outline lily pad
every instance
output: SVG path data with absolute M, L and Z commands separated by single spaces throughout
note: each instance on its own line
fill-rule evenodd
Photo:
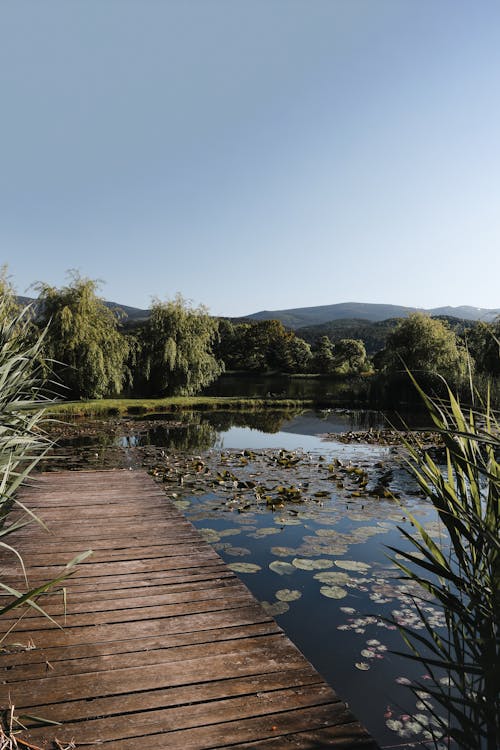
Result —
M 208 528 L 203 528 L 198 531 L 206 542 L 212 543 L 220 541 L 220 535 L 214 529 Z
M 288 575 L 293 573 L 297 570 L 292 564 L 282 561 L 274 561 L 269 564 L 269 568 L 274 572 L 280 575 Z
M 273 555 L 280 557 L 285 557 L 294 555 L 297 551 L 293 548 L 281 546 L 273 546 L 270 550 Z
M 267 536 L 281 533 L 279 528 L 273 527 L 264 527 L 266 528 L 261 528 L 254 532 L 253 534 L 249 535 L 255 538 L 259 538 Z
M 299 519 L 291 517 L 278 517 L 280 518 L 275 518 L 274 523 L 278 525 L 288 526 L 297 525 L 301 525 L 302 522 Z
M 362 671 L 366 671 L 370 669 L 370 665 L 368 663 L 364 662 L 359 662 L 355 663 L 355 665 L 356 668 Z
M 184 510 L 190 507 L 191 503 L 189 500 L 174 500 L 173 502 L 174 506 L 178 508 L 180 510 Z
M 237 573 L 253 573 L 257 572 L 261 570 L 261 566 L 253 563 L 243 563 L 237 562 L 235 563 L 231 563 L 227 565 L 228 568 Z
M 251 554 L 251 550 L 247 548 L 229 545 L 225 549 L 226 554 L 237 557 L 238 556 L 245 556 Z
M 222 537 L 237 535 L 241 533 L 241 529 L 237 528 L 228 528 L 230 529 L 226 529 L 218 531 L 219 536 Z
M 318 580 L 322 583 L 329 585 L 329 586 L 343 584 L 347 584 L 350 580 L 350 576 L 346 573 L 338 571 L 323 571 L 313 575 L 314 579 Z
M 337 599 L 341 599 L 347 596 L 348 592 L 344 589 L 339 586 L 322 586 L 320 589 L 320 593 L 324 596 L 328 598 Z
M 343 569 L 353 571 L 361 572 L 365 573 L 369 570 L 371 566 L 366 562 L 347 560 L 336 560 L 335 565 Z
M 296 590 L 286 589 L 282 589 L 277 591 L 275 595 L 278 600 L 285 602 L 294 601 L 300 599 L 302 595 L 301 591 Z
M 278 601 L 271 603 L 266 601 L 262 601 L 261 604 L 266 613 L 273 617 L 278 615 L 283 614 L 289 610 L 289 603 L 282 601 Z
M 292 565 L 300 569 L 308 571 L 315 570 L 320 570 L 332 567 L 333 563 L 330 559 L 319 559 L 315 560 L 302 558 L 294 558 L 292 561 Z

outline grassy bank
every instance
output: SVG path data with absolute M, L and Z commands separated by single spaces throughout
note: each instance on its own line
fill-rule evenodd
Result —
M 186 410 L 214 410 L 235 411 L 244 410 L 248 411 L 265 409 L 282 410 L 311 408 L 316 404 L 312 399 L 260 398 L 195 396 L 191 397 L 175 397 L 150 399 L 132 398 L 64 402 L 51 407 L 50 412 L 59 416 L 66 414 L 74 416 L 119 415 L 129 414 L 133 415 L 151 413 L 173 413 Z

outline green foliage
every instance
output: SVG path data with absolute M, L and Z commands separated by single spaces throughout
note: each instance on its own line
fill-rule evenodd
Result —
M 336 365 L 334 354 L 334 347 L 328 336 L 321 336 L 313 348 L 313 370 L 322 374 L 330 374 L 334 372 Z
M 43 366 L 40 357 L 42 338 L 33 344 L 29 343 L 31 330 L 28 308 L 12 317 L 10 301 L 3 296 L 0 301 L 0 529 L 4 526 L 5 518 L 13 506 L 15 491 L 49 445 L 38 428 L 43 415 L 43 410 L 26 411 L 25 407 L 44 399 L 41 392 L 42 370 Z
M 488 324 L 481 322 L 477 323 L 467 334 L 467 342 L 470 352 L 474 358 L 477 372 L 494 377 L 500 376 L 500 319 L 494 323 Z
M 417 519 L 411 518 L 418 534 L 414 535 L 400 529 L 417 553 L 398 551 L 405 561 L 394 560 L 405 576 L 421 586 L 424 597 L 430 595 L 442 605 L 446 617 L 447 631 L 444 637 L 433 629 L 422 606 L 416 602 L 417 611 L 425 627 L 425 634 L 421 635 L 404 626 L 399 626 L 412 653 L 409 657 L 422 663 L 434 682 L 416 685 L 415 692 L 422 689 L 448 713 L 448 719 L 442 719 L 438 710 L 433 711 L 441 736 L 448 736 L 456 741 L 460 750 L 496 750 L 500 745 L 500 463 L 500 429 L 487 400 L 478 410 L 463 411 L 450 390 L 444 403 L 433 400 L 417 386 L 436 428 L 442 436 L 446 450 L 446 468 L 439 466 L 417 445 L 406 443 L 411 458 L 410 464 L 421 488 L 431 501 L 444 527 L 440 541 L 434 541 Z M 449 678 L 443 682 L 440 678 L 443 670 Z
M 402 371 L 405 366 L 412 372 L 422 371 L 426 373 L 441 375 L 452 383 L 459 383 L 467 375 L 468 363 L 466 350 L 458 344 L 456 335 L 449 328 L 446 323 L 421 313 L 413 313 L 407 318 L 401 321 L 395 330 L 387 337 L 387 344 L 380 361 L 383 370 L 389 373 Z
M 237 370 L 248 370 L 261 372 L 276 371 L 287 373 L 302 373 L 308 371 L 311 360 L 311 353 L 310 346 L 291 331 L 287 331 L 281 322 L 276 320 L 266 320 L 251 324 L 245 323 L 234 324 L 230 321 L 222 319 L 219 324 L 220 340 L 218 351 L 225 364 L 226 369 Z
M 26 575 L 21 557 L 14 547 L 6 543 L 5 538 L 37 517 L 16 499 L 17 488 L 24 482 L 51 444 L 44 434 L 42 427 L 44 412 L 43 407 L 48 401 L 43 385 L 44 362 L 41 355 L 44 333 L 32 344 L 32 323 L 29 309 L 19 310 L 6 293 L 0 297 L 0 545 L 6 554 L 11 554 L 16 558 L 27 582 Z M 87 553 L 69 563 L 58 578 L 35 588 L 23 592 L 0 579 L 2 602 L 0 614 L 4 614 L 25 603 L 45 615 L 43 609 L 34 601 L 38 596 L 71 574 L 75 566 Z M 15 522 L 7 523 L 9 513 L 16 504 L 21 513 Z
M 98 282 L 84 278 L 73 272 L 69 286 L 58 289 L 43 283 L 39 284 L 40 323 L 43 328 L 50 323 L 45 341 L 45 353 L 54 363 L 54 371 L 68 390 L 67 395 L 74 398 L 90 399 L 121 393 L 126 376 L 125 361 L 128 350 L 127 341 L 118 329 L 118 315 L 109 309 L 96 294 Z
M 7 266 L 3 265 L 0 269 L 0 312 L 1 320 L 5 320 L 9 321 L 15 318 L 21 311 L 21 306 L 17 303 L 15 291 L 9 280 Z M 25 324 L 25 317 L 22 324 Z
M 336 363 L 336 367 L 347 373 L 358 373 L 367 369 L 367 359 L 365 346 L 362 341 L 354 339 L 341 339 L 334 345 L 334 356 Z
M 193 395 L 215 380 L 223 370 L 223 364 L 213 356 L 212 347 L 217 336 L 218 326 L 217 321 L 210 317 L 205 307 L 192 308 L 179 294 L 174 300 L 165 302 L 155 300 L 152 307 L 151 315 L 144 328 L 134 383 L 141 393 L 161 395 Z

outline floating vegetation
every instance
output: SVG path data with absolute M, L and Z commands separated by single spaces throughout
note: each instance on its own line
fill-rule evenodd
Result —
M 328 598 L 335 599 L 342 599 L 347 596 L 348 592 L 344 589 L 339 586 L 333 585 L 334 586 L 327 585 L 320 587 L 320 593 L 324 596 Z
M 286 589 L 281 589 L 276 591 L 275 595 L 277 600 L 284 602 L 296 601 L 302 597 L 302 593 L 298 590 Z
M 315 560 L 302 558 L 294 558 L 292 561 L 292 565 L 295 567 L 305 571 L 320 570 L 332 567 L 333 565 L 333 561 L 328 559 L 319 559 Z
M 268 615 L 275 617 L 283 614 L 289 611 L 290 608 L 288 603 L 284 601 L 277 601 L 271 603 L 267 601 L 262 601 L 261 605 Z
M 372 447 L 350 449 L 341 443 L 335 447 L 338 457 L 325 450 L 323 457 L 312 452 L 273 450 L 208 450 L 196 456 L 152 446 L 127 449 L 141 460 L 165 491 L 166 496 L 199 528 L 204 538 L 224 557 L 230 569 L 245 579 L 269 615 L 278 619 L 289 612 L 288 622 L 299 623 L 296 631 L 312 632 L 311 642 L 299 646 L 329 676 L 321 661 L 323 652 L 347 654 L 348 684 L 354 674 L 369 685 L 377 674 L 377 681 L 386 670 L 395 693 L 394 702 L 405 706 L 405 685 L 396 681 L 401 668 L 384 656 L 397 645 L 399 623 L 415 624 L 411 600 L 418 593 L 416 585 L 399 579 L 397 570 L 383 555 L 383 544 L 401 541 L 398 525 L 411 532 L 410 515 L 420 517 L 434 540 L 442 537 L 442 529 L 431 515 L 402 467 L 397 455 L 388 448 Z M 390 717 L 381 702 L 390 691 L 390 687 L 374 700 L 374 711 L 378 711 L 384 740 L 394 740 L 390 733 L 397 732 L 400 737 L 422 740 L 426 726 L 423 720 L 419 735 L 403 733 L 414 729 L 413 716 L 421 714 L 430 720 L 425 697 L 418 698 L 418 705 L 408 707 L 408 715 L 391 709 Z M 421 601 L 437 632 L 443 626 L 442 612 L 434 601 Z M 343 675 L 335 671 L 334 682 L 341 692 Z M 404 506 L 395 499 L 404 496 Z M 311 619 L 311 605 L 316 615 Z M 285 587 L 293 582 L 297 588 Z M 393 615 L 395 624 L 388 622 Z
M 345 560 L 335 560 L 335 565 L 345 570 L 355 571 L 360 572 L 367 572 L 371 567 L 369 563 L 359 561 Z
M 255 573 L 261 570 L 261 566 L 254 563 L 230 563 L 226 566 L 234 572 L 239 573 Z
M 280 575 L 289 575 L 295 572 L 297 568 L 291 564 L 286 562 L 280 561 L 274 561 L 269 564 L 269 568 L 274 572 Z
M 330 586 L 337 585 L 345 584 L 351 582 L 353 579 L 347 574 L 342 572 L 332 571 L 323 571 L 315 574 L 313 578 L 321 582 Z

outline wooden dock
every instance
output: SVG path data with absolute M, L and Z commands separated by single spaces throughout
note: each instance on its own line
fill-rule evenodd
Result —
M 59 574 L 63 566 L 79 552 L 92 548 L 94 554 L 78 566 L 77 574 L 66 582 L 66 609 L 61 593 L 44 596 L 40 604 L 65 627 L 60 629 L 31 609 L 1 644 L 9 650 L 1 654 L 0 706 L 6 708 L 13 704 L 15 716 L 28 715 L 61 722 L 61 727 L 27 719 L 28 729 L 16 736 L 26 741 L 18 747 L 57 748 L 101 746 L 108 750 L 219 748 L 260 748 L 264 750 L 322 748 L 375 750 L 378 745 L 241 582 L 144 471 L 51 472 L 35 482 L 37 486 L 23 492 L 23 499 L 50 527 L 50 534 L 34 523 L 10 537 L 26 563 L 31 587 Z M 2 581 L 22 585 L 14 555 L 2 552 Z M 0 630 L 3 636 L 14 623 L 14 612 L 0 620 Z

